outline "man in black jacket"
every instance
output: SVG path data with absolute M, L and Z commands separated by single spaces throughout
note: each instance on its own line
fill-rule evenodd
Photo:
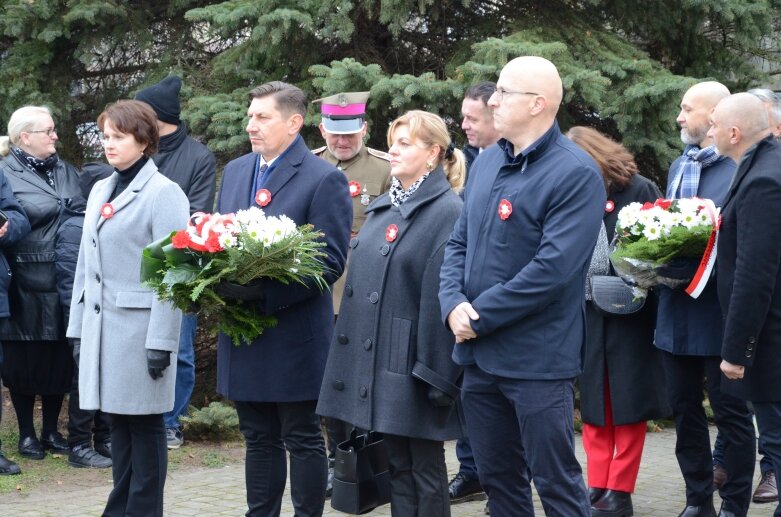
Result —
M 711 127 L 708 134 L 714 141 L 718 151 L 739 163 L 729 191 L 722 207 L 722 222 L 718 242 L 718 295 L 724 319 L 724 334 L 721 351 L 721 370 L 728 380 L 723 382 L 723 391 L 752 402 L 764 451 L 773 461 L 776 472 L 781 466 L 781 330 L 781 213 L 777 208 L 781 203 L 781 145 L 769 131 L 767 113 L 761 101 L 750 93 L 739 93 L 723 99 L 711 113 Z M 781 517 L 781 506 L 777 506 L 774 516 Z M 721 515 L 733 515 L 722 510 Z
M 190 203 L 190 213 L 201 212 L 212 212 L 216 186 L 216 159 L 208 148 L 188 135 L 187 126 L 179 119 L 180 111 L 179 93 L 181 86 L 181 78 L 174 76 L 169 76 L 160 82 L 138 92 L 134 99 L 148 103 L 157 114 L 160 137 L 159 152 L 152 157 L 160 172 L 179 185 L 187 196 Z M 173 410 L 164 416 L 167 433 L 168 449 L 175 449 L 181 446 L 184 441 L 178 417 L 186 413 L 194 385 L 195 373 L 194 343 L 197 323 L 195 314 L 183 314 L 177 363 L 175 401 Z

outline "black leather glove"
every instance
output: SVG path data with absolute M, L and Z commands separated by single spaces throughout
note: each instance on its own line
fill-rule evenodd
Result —
M 153 349 L 147 349 L 146 352 L 148 372 L 151 378 L 155 380 L 163 376 L 163 372 L 170 364 L 170 351 L 166 351 Z
M 451 406 L 455 403 L 455 399 L 446 393 L 432 386 L 433 387 L 429 387 L 428 394 L 428 398 L 432 405 L 436 407 L 447 407 Z
M 80 356 L 80 338 L 69 338 L 68 341 L 72 348 L 72 352 L 73 358 L 78 367 Z
M 678 280 L 689 280 L 693 278 L 699 265 L 699 261 L 695 259 L 683 258 L 676 258 L 656 268 L 656 273 L 660 276 Z
M 224 299 L 239 301 L 251 301 L 253 302 L 262 300 L 264 297 L 261 280 L 257 279 L 245 285 L 238 284 L 231 282 L 224 281 L 220 282 L 214 286 L 214 292 Z

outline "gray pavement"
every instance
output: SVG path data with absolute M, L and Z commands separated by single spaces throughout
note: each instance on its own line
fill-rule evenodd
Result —
M 165 490 L 165 516 L 240 516 L 246 511 L 243 464 L 212 469 L 183 470 L 169 473 Z M 677 516 L 685 504 L 684 487 L 674 455 L 674 430 L 665 430 L 658 433 L 648 433 L 636 491 L 633 497 L 635 516 Z M 88 488 L 66 489 L 36 489 L 23 494 L 8 494 L 0 496 L 0 516 L 93 516 L 100 514 L 111 486 L 107 485 Z M 482 516 L 485 502 L 472 502 L 452 506 L 452 517 Z M 749 517 L 769 516 L 773 515 L 774 505 L 751 505 Z M 448 468 L 451 476 L 458 470 L 453 441 L 446 446 Z M 294 514 L 287 491 L 281 515 L 290 516 Z M 390 516 L 390 508 L 386 506 L 368 515 L 375 516 Z M 577 439 L 578 457 L 585 466 L 585 460 L 581 440 L 578 434 Z M 535 494 L 535 510 L 537 515 L 545 514 Z M 327 502 L 325 516 L 345 515 L 332 510 Z

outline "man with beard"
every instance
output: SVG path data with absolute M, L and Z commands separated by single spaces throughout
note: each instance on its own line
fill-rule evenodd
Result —
M 692 298 L 682 289 L 659 288 L 659 304 L 655 345 L 663 351 L 669 401 L 674 413 L 676 429 L 676 455 L 686 486 L 686 506 L 678 517 L 710 517 L 716 515 L 713 499 L 713 467 L 708 423 L 703 407 L 703 379 L 707 380 L 708 397 L 717 425 L 725 440 L 725 465 L 728 475 L 720 489 L 723 505 L 719 516 L 745 515 L 749 506 L 755 455 L 755 436 L 750 414 L 744 401 L 722 392 L 722 376 L 719 369 L 722 338 L 721 316 L 715 279 L 711 279 L 698 298 Z M 735 168 L 735 163 L 727 157 L 719 155 L 708 134 L 710 113 L 718 102 L 729 95 L 728 88 L 717 82 L 710 81 L 695 84 L 684 95 L 677 121 L 681 128 L 681 139 L 686 146 L 684 154 L 673 163 L 669 171 L 666 197 L 670 199 L 697 197 L 712 200 L 717 206 L 721 205 L 727 193 Z M 668 267 L 667 276 L 691 277 L 692 264 L 686 260 Z

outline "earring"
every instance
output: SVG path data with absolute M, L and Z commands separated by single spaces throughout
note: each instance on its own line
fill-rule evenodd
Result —
M 433 163 L 429 162 L 427 162 L 426 165 L 427 170 L 429 171 L 433 170 L 434 166 Z

